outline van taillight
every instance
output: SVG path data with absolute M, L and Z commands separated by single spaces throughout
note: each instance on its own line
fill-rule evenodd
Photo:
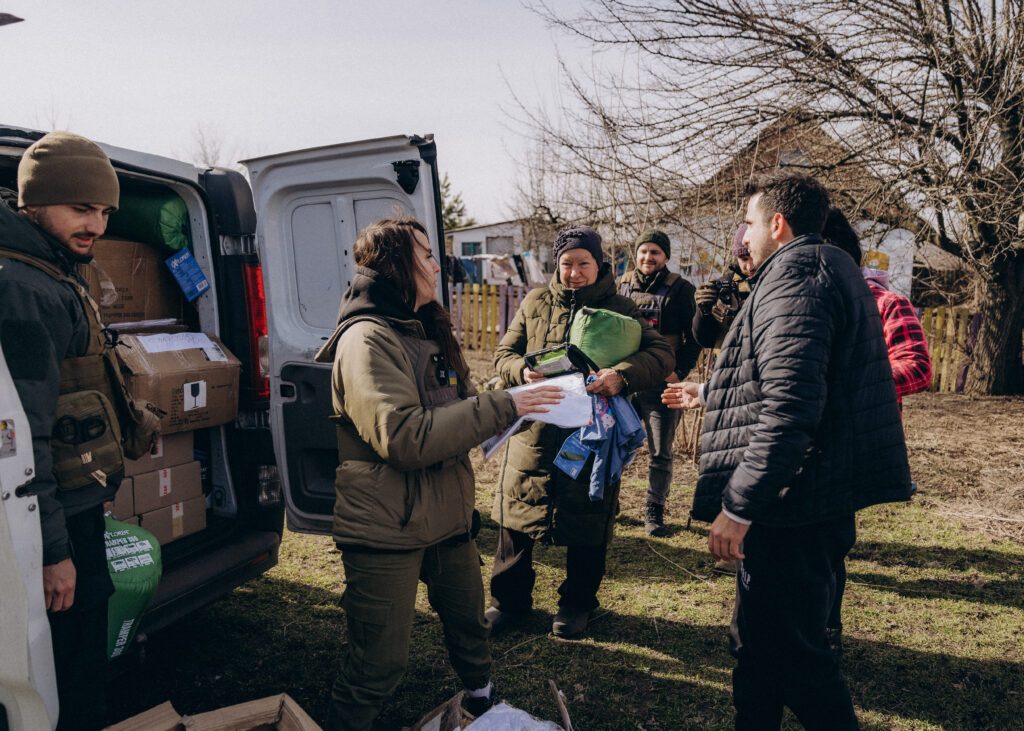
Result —
M 242 269 L 247 310 L 250 358 L 250 383 L 256 399 L 269 399 L 269 362 L 266 309 L 263 278 L 261 265 L 257 263 L 242 263 Z

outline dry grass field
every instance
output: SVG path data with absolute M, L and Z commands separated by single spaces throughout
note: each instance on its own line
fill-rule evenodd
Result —
M 849 558 L 849 583 L 844 603 L 845 651 L 843 666 L 864 729 L 1021 729 L 1024 702 L 1024 398 L 969 398 L 957 395 L 921 394 L 906 399 L 904 416 L 912 473 L 920 488 L 912 503 L 877 506 L 858 515 L 858 541 Z M 730 658 L 725 637 L 734 594 L 733 577 L 715 572 L 702 525 L 684 526 L 697 468 L 686 459 L 678 459 L 668 517 L 674 531 L 666 539 L 647 539 L 640 523 L 647 465 L 642 453 L 624 477 L 622 508 L 597 611 L 585 638 L 576 642 L 555 639 L 548 631 L 564 569 L 564 549 L 540 547 L 535 555 L 538 574 L 534 612 L 524 629 L 493 640 L 494 678 L 504 699 L 545 719 L 559 718 L 546 686 L 550 677 L 565 691 L 576 729 L 590 730 L 731 729 Z M 339 558 L 329 538 L 286 533 L 278 567 L 219 602 L 150 639 L 144 661 L 132 660 L 110 687 L 114 721 L 170 699 L 181 713 L 199 712 L 279 692 L 289 692 L 318 721 L 325 719 L 330 687 L 346 634 L 339 599 L 345 585 Z M 382 731 L 406 726 L 459 689 L 443 650 L 440 625 L 422 590 L 417 604 L 409 671 L 375 726 Z M 479 541 L 487 581 L 497 528 L 489 516 L 501 455 L 483 463 L 477 453 L 478 505 L 485 518 Z M 489 359 L 476 356 L 471 362 L 479 382 L 489 378 Z M 791 718 L 784 727 L 799 728 Z

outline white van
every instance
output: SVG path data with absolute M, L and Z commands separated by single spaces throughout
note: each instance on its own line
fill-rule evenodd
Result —
M 444 255 L 439 182 L 433 136 L 394 136 L 261 157 L 244 162 L 250 182 L 233 170 L 197 168 L 189 163 L 115 147 L 99 141 L 118 173 L 122 192 L 122 214 L 146 214 L 147 201 L 172 192 L 185 203 L 190 250 L 211 287 L 193 302 L 183 321 L 189 329 L 217 336 L 241 362 L 238 417 L 234 422 L 196 432 L 196 449 L 203 457 L 206 528 L 163 546 L 163 578 L 141 624 L 140 640 L 276 565 L 285 513 L 291 531 L 329 533 L 334 499 L 333 479 L 337 460 L 335 431 L 328 419 L 331 410 L 330 367 L 312 363 L 313 355 L 334 330 L 339 303 L 353 276 L 352 244 L 358 231 L 375 220 L 400 214 L 413 215 L 425 224 L 439 262 Z M 0 126 L 0 187 L 16 190 L 16 169 L 23 151 L 44 133 L 28 129 Z M 448 302 L 447 278 L 441 277 L 439 297 Z

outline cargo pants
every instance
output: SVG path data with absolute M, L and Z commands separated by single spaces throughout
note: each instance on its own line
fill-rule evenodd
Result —
M 668 407 L 661 402 L 661 395 L 664 390 L 664 385 L 659 387 L 642 391 L 635 396 L 638 414 L 644 423 L 647 435 L 647 444 L 649 451 L 649 485 L 646 497 L 646 502 L 664 506 L 668 498 L 673 474 L 673 451 L 675 436 L 682 412 Z
M 342 548 L 346 585 L 341 604 L 346 614 L 347 640 L 333 687 L 327 726 L 328 731 L 369 729 L 386 701 L 398 685 L 407 667 L 418 582 L 427 584 L 429 602 L 442 621 L 445 641 L 453 668 L 466 688 L 475 689 L 485 687 L 490 680 L 491 658 L 488 642 L 489 628 L 484 619 L 484 594 L 479 555 L 475 542 L 467 538 L 413 551 L 377 552 Z

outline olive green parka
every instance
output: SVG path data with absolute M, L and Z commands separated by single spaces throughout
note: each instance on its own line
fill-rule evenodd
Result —
M 536 422 L 510 439 L 501 487 L 491 515 L 507 528 L 526 533 L 535 539 L 559 545 L 600 545 L 610 537 L 618 505 L 619 483 L 607 484 L 603 500 L 591 501 L 588 494 L 592 457 L 576 481 L 552 464 L 559 449 L 572 430 Z M 564 287 L 556 272 L 547 288 L 536 288 L 526 296 L 495 352 L 495 366 L 505 388 L 522 384 L 526 353 L 564 343 L 573 318 L 582 307 L 601 308 L 634 317 L 642 326 L 641 344 L 636 353 L 612 367 L 621 374 L 625 382 L 624 395 L 663 383 L 675 365 L 674 353 L 665 339 L 643 319 L 632 300 L 617 294 L 615 280 L 608 265 L 604 264 L 595 283 L 576 290 Z
M 384 550 L 417 550 L 470 532 L 475 500 L 475 480 L 468 451 L 507 426 L 517 417 L 513 398 L 504 391 L 491 391 L 461 399 L 449 380 L 447 368 L 439 366 L 440 345 L 426 334 L 424 325 L 399 298 L 396 290 L 374 270 L 359 267 L 341 308 L 338 330 L 316 357 L 318 362 L 333 362 L 332 395 L 339 448 L 333 535 L 339 546 Z

